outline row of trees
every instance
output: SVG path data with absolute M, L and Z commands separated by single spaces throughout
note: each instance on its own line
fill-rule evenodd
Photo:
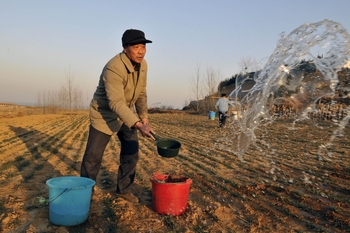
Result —
M 209 110 L 214 104 L 214 100 L 210 97 L 214 95 L 217 91 L 217 87 L 221 78 L 221 74 L 220 70 L 209 67 L 208 66 L 205 73 L 202 77 L 200 65 L 197 64 L 196 74 L 193 79 L 190 80 L 190 85 L 193 101 L 191 101 L 190 105 L 192 105 L 195 109 L 198 112 L 202 110 Z M 210 98 L 209 99 L 209 103 L 205 104 L 204 105 L 204 101 L 199 101 L 205 98 L 206 97 Z
M 86 101 L 84 101 L 83 94 L 82 90 L 80 89 L 69 69 L 69 71 L 66 74 L 65 82 L 58 91 L 42 91 L 38 93 L 37 98 L 37 106 L 42 108 L 43 114 L 52 114 L 64 111 L 72 112 L 76 110 L 86 109 Z
M 56 113 L 66 111 L 71 112 L 77 110 L 86 109 L 88 105 L 86 100 L 83 96 L 83 93 L 74 78 L 70 70 L 65 75 L 65 83 L 61 86 L 59 90 L 49 91 L 42 91 L 37 94 L 37 106 L 42 108 L 43 114 Z M 196 68 L 196 74 L 190 81 L 191 97 L 192 101 L 189 104 L 198 112 L 206 111 L 212 110 L 216 101 L 215 95 L 220 95 L 219 84 L 222 83 L 222 75 L 220 70 L 211 67 L 207 67 L 203 74 L 199 63 Z M 255 59 L 248 57 L 240 59 L 239 66 L 242 72 L 249 72 L 257 70 L 258 64 Z
M 197 64 L 195 76 L 190 80 L 190 86 L 191 98 L 192 100 L 189 104 L 195 111 L 200 112 L 207 112 L 213 109 L 217 99 L 215 97 L 220 97 L 220 83 L 225 82 L 222 79 L 222 75 L 220 70 L 209 67 L 206 68 L 205 73 L 201 72 L 201 67 Z M 238 65 L 241 73 L 252 72 L 259 70 L 259 64 L 256 59 L 248 57 L 243 57 L 240 61 Z

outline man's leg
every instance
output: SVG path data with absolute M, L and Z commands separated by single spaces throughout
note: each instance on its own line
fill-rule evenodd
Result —
M 219 127 L 222 127 L 222 122 L 223 118 L 222 120 L 223 114 L 222 112 L 219 112 Z
M 224 111 L 222 114 L 222 121 L 221 122 L 222 126 L 224 126 L 226 122 L 226 114 Z
M 121 143 L 120 162 L 118 173 L 117 188 L 116 192 L 122 194 L 131 193 L 131 186 L 134 181 L 135 175 L 135 171 L 136 167 L 139 157 L 138 150 L 139 152 L 139 147 L 137 131 L 136 129 L 130 129 L 123 124 L 117 135 Z
M 103 133 L 90 126 L 88 141 L 86 147 L 81 166 L 81 174 L 80 172 L 81 177 L 87 177 L 92 179 L 96 181 L 97 176 L 100 169 L 101 164 L 104 151 L 109 141 L 111 136 Z

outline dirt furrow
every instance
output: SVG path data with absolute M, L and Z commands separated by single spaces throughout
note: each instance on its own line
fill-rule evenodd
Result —
M 0 231 L 10 232 L 181 232 L 349 232 L 350 204 L 350 192 L 349 145 L 350 129 L 346 126 L 343 137 L 336 137 L 328 149 L 333 155 L 321 161 L 317 153 L 318 145 L 326 142 L 334 130 L 329 123 L 319 123 L 319 128 L 307 123 L 292 124 L 289 120 L 278 120 L 267 128 L 263 127 L 257 131 L 257 148 L 251 145 L 243 157 L 243 161 L 233 154 L 230 147 L 234 141 L 233 135 L 236 130 L 234 123 L 228 128 L 219 130 L 217 120 L 211 121 L 205 116 L 185 114 L 150 114 L 150 122 L 160 137 L 176 139 L 182 143 L 182 147 L 177 158 L 164 158 L 158 155 L 155 142 L 140 135 L 140 157 L 137 169 L 134 192 L 141 202 L 134 204 L 114 198 L 119 161 L 119 142 L 114 134 L 107 146 L 93 196 L 88 220 L 79 226 L 71 227 L 55 226 L 49 222 L 48 207 L 37 205 L 38 197 L 48 198 L 48 190 L 45 183 L 48 178 L 69 175 L 79 175 L 80 164 L 86 143 L 89 125 L 88 115 L 52 115 L 6 119 L 0 122 L 0 170 Z M 192 179 L 186 212 L 180 216 L 160 215 L 153 210 L 150 178 L 155 171 L 162 173 L 169 173 L 184 176 Z M 295 127 L 294 132 L 285 129 Z

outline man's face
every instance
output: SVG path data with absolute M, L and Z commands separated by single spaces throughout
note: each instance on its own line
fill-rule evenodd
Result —
M 131 45 L 124 48 L 124 52 L 128 57 L 131 60 L 137 63 L 141 63 L 144 58 L 144 57 L 146 53 L 146 45 L 144 44 L 137 44 L 135 45 Z

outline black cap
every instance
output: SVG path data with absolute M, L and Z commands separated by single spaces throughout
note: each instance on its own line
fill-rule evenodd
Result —
M 141 31 L 136 29 L 129 29 L 125 31 L 122 37 L 122 43 L 123 47 L 128 46 L 126 45 L 143 44 L 148 43 L 152 43 L 152 41 L 146 39 L 145 36 L 144 32 Z

